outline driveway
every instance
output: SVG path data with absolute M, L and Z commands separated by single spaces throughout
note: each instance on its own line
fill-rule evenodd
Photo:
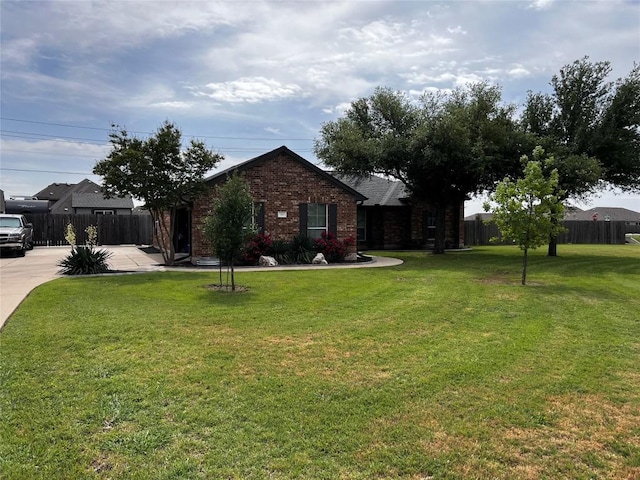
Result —
M 25 257 L 0 257 L 0 330 L 9 317 L 24 299 L 35 287 L 61 276 L 57 273 L 59 269 L 56 263 L 69 253 L 69 246 L 63 247 L 38 247 L 26 252 Z M 147 254 L 134 245 L 125 246 L 109 246 L 99 247 L 109 250 L 113 254 L 109 261 L 110 267 L 115 270 L 134 272 L 163 271 L 175 269 L 181 271 L 189 267 L 163 267 L 162 254 Z M 237 272 L 251 271 L 295 270 L 333 268 L 364 268 L 392 266 L 402 264 L 401 260 L 388 257 L 375 257 L 373 262 L 350 264 L 314 265 L 298 265 L 271 267 L 237 267 Z M 196 271 L 202 271 L 203 267 L 192 267 Z

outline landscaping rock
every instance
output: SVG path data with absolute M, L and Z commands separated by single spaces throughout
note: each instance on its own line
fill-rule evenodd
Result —
M 313 257 L 312 264 L 316 264 L 327 265 L 328 263 L 323 254 L 318 252 L 314 258 Z
M 354 253 L 350 253 L 345 256 L 344 261 L 347 262 L 357 262 L 358 260 L 358 255 L 355 251 Z
M 258 264 L 261 266 L 265 266 L 269 267 L 274 266 L 278 266 L 278 262 L 277 261 L 274 257 L 270 256 L 260 256 L 259 259 Z

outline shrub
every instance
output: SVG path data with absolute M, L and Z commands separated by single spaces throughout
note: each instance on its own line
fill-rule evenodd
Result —
M 292 259 L 293 263 L 306 264 L 311 263 L 316 252 L 314 247 L 314 243 L 309 237 L 298 235 L 292 239 L 291 245 Z
M 268 254 L 269 251 L 272 245 L 272 241 L 269 235 L 261 234 L 257 234 L 252 237 L 246 245 L 241 258 L 241 263 L 245 265 L 257 265 L 260 256 Z
M 328 262 L 333 263 L 342 261 L 346 257 L 348 247 L 355 245 L 355 241 L 353 237 L 348 237 L 341 241 L 332 233 L 323 232 L 321 238 L 315 240 L 315 247 L 316 251 L 323 254 Z
M 269 254 L 273 256 L 279 264 L 284 265 L 292 263 L 293 252 L 291 243 L 283 240 L 276 240 L 272 242 Z
M 92 246 L 82 247 L 84 246 L 72 246 L 71 251 L 63 260 L 59 261 L 57 265 L 61 268 L 60 273 L 67 275 L 80 275 L 106 273 L 111 271 L 107 261 L 111 257 L 112 253 L 106 250 L 96 249 Z

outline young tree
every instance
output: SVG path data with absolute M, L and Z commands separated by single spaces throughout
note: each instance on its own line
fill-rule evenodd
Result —
M 121 196 L 130 195 L 145 202 L 145 207 L 151 214 L 155 224 L 159 227 L 158 237 L 160 242 L 164 261 L 167 265 L 172 265 L 175 259 L 174 234 L 174 225 L 178 207 L 190 201 L 204 191 L 205 185 L 203 180 L 206 172 L 214 167 L 223 157 L 207 149 L 204 143 L 192 139 L 188 148 L 182 152 L 181 131 L 170 122 L 164 121 L 155 134 L 146 139 L 130 136 L 126 130 L 114 130 L 110 135 L 111 151 L 106 158 L 98 162 L 93 169 L 94 174 L 103 176 L 103 188 L 106 196 Z
M 615 186 L 628 191 L 640 190 L 640 66 L 636 64 L 627 77 L 619 79 L 614 83 L 606 81 L 612 69 L 609 62 L 591 62 L 587 56 L 563 67 L 551 80 L 553 91 L 551 95 L 529 92 L 520 122 L 524 129 L 537 137 L 536 141 L 555 157 L 560 187 L 564 193 L 564 199 L 586 199 L 603 185 Z M 556 238 L 552 237 L 549 243 L 549 256 L 557 255 Z
M 376 89 L 373 95 L 353 102 L 343 118 L 323 124 L 314 148 L 316 155 L 328 165 L 343 173 L 360 175 L 377 174 L 387 175 L 401 180 L 414 197 L 432 203 L 436 212 L 436 236 L 435 253 L 444 253 L 445 232 L 444 223 L 446 206 L 463 201 L 468 194 L 483 190 L 496 182 L 513 169 L 513 159 L 524 153 L 517 148 L 516 124 L 512 119 L 512 108 L 500 105 L 501 93 L 498 87 L 482 83 L 453 91 L 451 94 L 425 95 L 420 103 L 415 103 L 402 93 L 383 88 Z
M 494 193 L 490 195 L 489 199 L 496 204 L 493 209 L 493 219 L 505 239 L 515 241 L 523 252 L 522 285 L 526 284 L 528 257 L 528 251 L 539 247 L 547 243 L 550 235 L 557 235 L 562 230 L 559 225 L 564 213 L 564 207 L 558 195 L 558 173 L 556 169 L 551 170 L 549 176 L 545 177 L 543 170 L 545 163 L 547 168 L 553 165 L 553 157 L 543 161 L 544 151 L 541 147 L 536 147 L 533 153 L 533 160 L 529 161 L 528 156 L 523 156 L 521 160 L 525 165 L 523 177 L 514 181 L 507 177 L 499 183 Z M 492 205 L 487 201 L 484 205 L 485 211 L 489 211 Z
M 227 178 L 226 182 L 216 188 L 216 193 L 212 208 L 211 214 L 205 218 L 203 227 L 205 234 L 210 241 L 218 258 L 231 269 L 231 283 L 232 291 L 235 291 L 234 263 L 240 258 L 244 246 L 252 233 L 247 227 L 251 221 L 253 200 L 248 183 L 237 172 Z

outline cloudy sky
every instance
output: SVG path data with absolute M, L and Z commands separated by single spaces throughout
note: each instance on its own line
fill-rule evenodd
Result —
M 611 60 L 613 79 L 626 75 L 640 58 L 640 2 L 636 0 L 573 1 L 567 0 L 507 1 L 249 1 L 206 2 L 130 1 L 0 1 L 1 85 L 0 187 L 6 195 L 31 195 L 53 182 L 75 183 L 87 177 L 100 184 L 100 178 L 91 174 L 94 163 L 108 152 L 109 125 L 118 124 L 142 137 L 153 131 L 166 119 L 176 123 L 186 137 L 195 136 L 226 157 L 221 169 L 285 145 L 316 164 L 312 146 L 322 123 L 339 117 L 353 99 L 370 95 L 377 85 L 418 94 L 426 90 L 445 89 L 485 79 L 503 86 L 503 100 L 521 105 L 528 90 L 548 92 L 550 77 L 564 65 L 587 55 L 594 61 Z M 640 196 L 604 194 L 581 206 L 618 206 L 640 210 Z M 480 211 L 479 202 L 468 202 L 466 214 Z

